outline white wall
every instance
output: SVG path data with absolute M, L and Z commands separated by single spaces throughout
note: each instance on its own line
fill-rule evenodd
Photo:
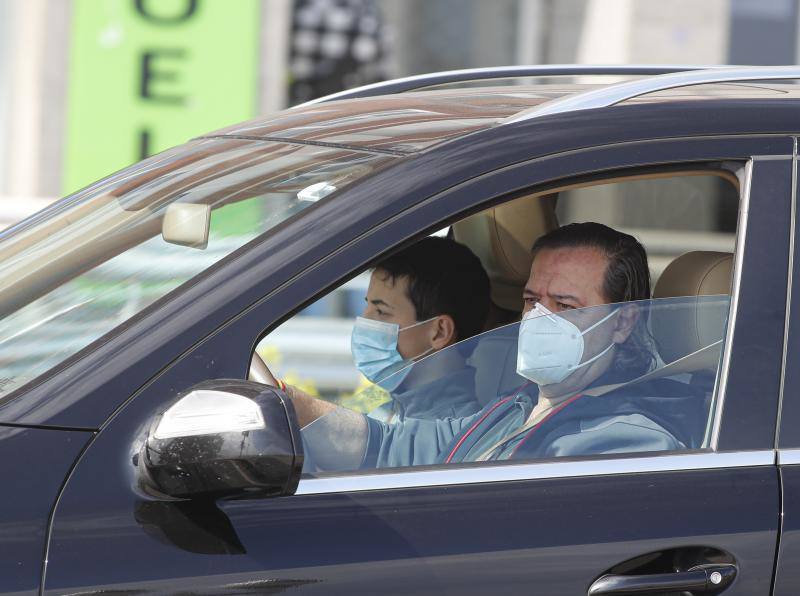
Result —
M 9 83 L 13 64 L 12 48 L 13 42 L 12 12 L 15 5 L 7 2 L 0 2 L 0 195 L 3 195 L 3 183 L 6 172 L 6 158 L 8 147 L 9 130 L 11 114 L 10 108 L 12 87 Z
M 679 64 L 718 64 L 726 62 L 728 53 L 729 0 L 671 0 L 667 2 L 642 2 L 634 0 L 588 0 L 577 58 L 582 63 Z

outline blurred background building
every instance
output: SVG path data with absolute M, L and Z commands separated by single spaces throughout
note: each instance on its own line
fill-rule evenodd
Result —
M 58 199 L 147 156 L 211 130 L 347 88 L 385 79 L 443 70 L 518 64 L 789 64 L 798 63 L 799 0 L 671 0 L 667 2 L 615 0 L 1 0 L 0 5 L 0 229 Z M 360 312 L 367 278 L 364 274 L 306 309 L 305 315 L 278 329 L 260 349 L 289 378 L 302 382 L 309 361 L 317 371 L 329 364 L 331 386 L 352 388 L 359 380 L 351 365 L 348 344 L 351 317 Z M 731 251 L 738 198 L 720 194 L 701 218 L 696 209 L 675 209 L 675 218 L 662 230 L 639 229 L 647 218 L 639 190 L 615 189 L 593 199 L 589 210 L 565 196 L 559 207 L 565 220 L 593 219 L 591 209 L 599 210 L 620 227 L 637 232 L 652 255 L 669 256 L 681 246 Z M 686 190 L 664 189 L 688 203 L 693 199 Z M 309 359 L 310 345 L 320 352 Z M 336 376 L 349 365 L 343 381 Z

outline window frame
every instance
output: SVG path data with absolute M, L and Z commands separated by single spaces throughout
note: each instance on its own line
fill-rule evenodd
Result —
M 301 479 L 295 494 L 303 495 L 430 487 L 456 486 L 488 483 L 650 473 L 733 468 L 775 466 L 775 453 L 771 450 L 748 450 L 719 452 L 703 449 L 699 450 L 672 451 L 656 455 L 649 453 L 628 453 L 615 456 L 584 456 L 572 458 L 557 458 L 533 462 L 503 463 L 484 462 L 465 464 L 452 464 L 398 469 L 394 468 L 337 474 L 328 476 Z
M 617 456 L 584 456 L 577 458 L 556 458 L 534 462 L 465 464 L 441 466 L 429 470 L 425 467 L 393 468 L 355 472 L 347 472 L 302 479 L 297 494 L 305 494 L 474 483 L 574 476 L 634 473 L 768 465 L 774 464 L 774 453 L 768 450 L 719 450 L 720 429 L 724 410 L 728 372 L 738 309 L 737 297 L 742 277 L 742 264 L 748 219 L 753 161 L 773 161 L 784 156 L 768 156 L 734 160 L 742 166 L 743 178 L 739 184 L 740 204 L 732 278 L 731 303 L 722 362 L 718 371 L 711 446 L 703 449 L 674 451 L 662 453 L 630 453 Z M 582 187 L 645 177 L 678 177 L 684 172 L 712 175 L 715 170 L 703 167 L 718 160 L 702 160 L 686 165 L 661 164 L 611 168 L 590 174 L 579 182 L 564 184 L 563 180 L 537 185 L 488 199 L 480 207 L 440 220 L 428 227 L 432 229 L 451 224 L 467 215 L 525 196 L 539 196 L 564 188 Z M 310 298 L 260 335 L 254 347 L 279 325 L 316 299 L 330 292 L 336 284 Z M 370 259 L 371 264 L 420 238 L 425 233 L 420 233 L 392 249 Z M 720 168 L 717 175 L 727 178 L 734 175 Z M 350 272 L 347 279 L 364 271 L 368 266 Z M 565 178 L 580 178 L 585 176 L 567 176 Z M 563 470 L 553 466 L 565 465 Z
M 740 206 L 737 227 L 731 290 L 731 301 L 724 350 L 718 374 L 713 417 L 712 439 L 709 448 L 661 453 L 630 453 L 611 456 L 585 456 L 573 458 L 556 458 L 533 462 L 489 462 L 413 467 L 338 473 L 301 480 L 296 494 L 301 495 L 439 486 L 556 478 L 729 468 L 775 466 L 776 452 L 772 449 L 720 449 L 720 438 L 728 391 L 727 387 L 737 319 L 739 314 L 739 294 L 741 287 L 749 219 L 753 172 L 756 162 L 787 161 L 792 156 L 753 156 L 744 163 L 744 174 L 740 189 Z M 528 194 L 545 194 L 551 187 Z
M 632 452 L 612 456 L 594 455 L 548 458 L 515 462 L 473 462 L 452 464 L 324 473 L 319 476 L 302 478 L 296 494 L 311 494 L 407 487 L 417 487 L 574 476 L 691 470 L 709 468 L 736 467 L 746 461 L 748 465 L 767 465 L 774 462 L 774 455 L 767 451 L 741 452 L 735 457 L 717 452 L 719 432 L 726 394 L 727 374 L 736 316 L 735 296 L 741 283 L 741 253 L 744 248 L 749 207 L 752 160 L 741 162 L 740 179 L 729 169 L 671 167 L 635 168 L 633 174 L 628 170 L 605 172 L 586 180 L 548 185 L 515 193 L 499 201 L 492 201 L 492 207 L 521 198 L 535 199 L 562 190 L 645 179 L 679 178 L 683 175 L 718 176 L 735 185 L 739 195 L 739 208 L 731 285 L 731 299 L 728 311 L 722 360 L 716 372 L 712 404 L 708 414 L 711 440 L 708 447 L 660 452 Z M 278 327 L 274 326 L 258 337 L 253 350 Z M 329 289 L 312 298 L 309 303 L 328 295 L 333 290 Z M 304 306 L 283 319 L 282 324 L 301 311 Z M 352 273 L 350 277 L 364 273 L 363 269 Z M 447 225 L 452 225 L 458 219 L 449 219 Z M 565 468 L 552 468 L 562 463 Z M 403 478 L 413 484 L 403 484 Z M 372 259 L 380 260 L 385 254 Z

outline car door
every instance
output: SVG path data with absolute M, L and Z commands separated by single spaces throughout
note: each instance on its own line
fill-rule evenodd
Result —
M 736 578 L 725 594 L 768 594 L 771 586 L 779 523 L 780 488 L 773 446 L 781 379 L 789 240 L 792 148 L 791 138 L 684 138 L 590 149 L 519 164 L 447 190 L 386 221 L 253 305 L 231 316 L 229 323 L 181 355 L 109 420 L 84 453 L 64 487 L 53 516 L 44 585 L 44 593 L 293 593 L 583 594 L 601 574 L 633 568 L 622 564 L 632 561 L 654 582 L 675 568 L 662 568 L 663 561 L 690 560 L 699 553 L 716 553 L 736 566 Z M 137 488 L 134 456 L 153 415 L 179 392 L 207 378 L 244 377 L 252 348 L 262 331 L 362 266 L 370 258 L 440 225 L 521 190 L 601 172 L 635 167 L 724 160 L 746 164 L 727 348 L 721 365 L 720 408 L 711 448 L 663 455 L 641 454 L 517 465 L 487 464 L 424 472 L 412 469 L 302 480 L 296 495 L 270 499 L 181 504 L 151 499 Z
M 789 318 L 786 333 L 786 349 L 784 365 L 784 382 L 782 387 L 780 423 L 776 440 L 781 488 L 781 535 L 776 558 L 776 574 L 774 588 L 774 595 L 796 594 L 800 588 L 800 574 L 793 564 L 800 551 L 800 437 L 797 430 L 800 419 L 800 379 L 797 359 L 800 355 L 800 338 L 797 332 L 800 289 L 797 285 L 799 263 L 796 258 L 790 263 L 789 276 L 790 296 L 789 311 L 794 315 Z M 795 253 L 798 239 L 797 230 L 796 205 L 797 195 L 795 186 L 791 224 L 794 230 Z M 795 162 L 795 185 L 797 184 L 796 167 Z

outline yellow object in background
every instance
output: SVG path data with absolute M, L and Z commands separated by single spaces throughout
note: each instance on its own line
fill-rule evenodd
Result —
M 367 413 L 392 399 L 390 394 L 379 386 L 372 383 L 362 375 L 359 375 L 359 385 L 351 392 L 342 392 L 337 395 L 330 392 L 321 393 L 314 380 L 298 375 L 296 371 L 290 369 L 284 370 L 281 367 L 283 356 L 280 349 L 275 344 L 261 343 L 257 350 L 259 355 L 286 384 L 296 387 L 309 395 L 322 398 L 357 412 Z
M 349 395 L 343 395 L 336 401 L 339 405 L 358 412 L 366 413 L 391 400 L 389 392 L 379 386 L 372 383 L 362 376 L 361 381 L 355 392 Z

